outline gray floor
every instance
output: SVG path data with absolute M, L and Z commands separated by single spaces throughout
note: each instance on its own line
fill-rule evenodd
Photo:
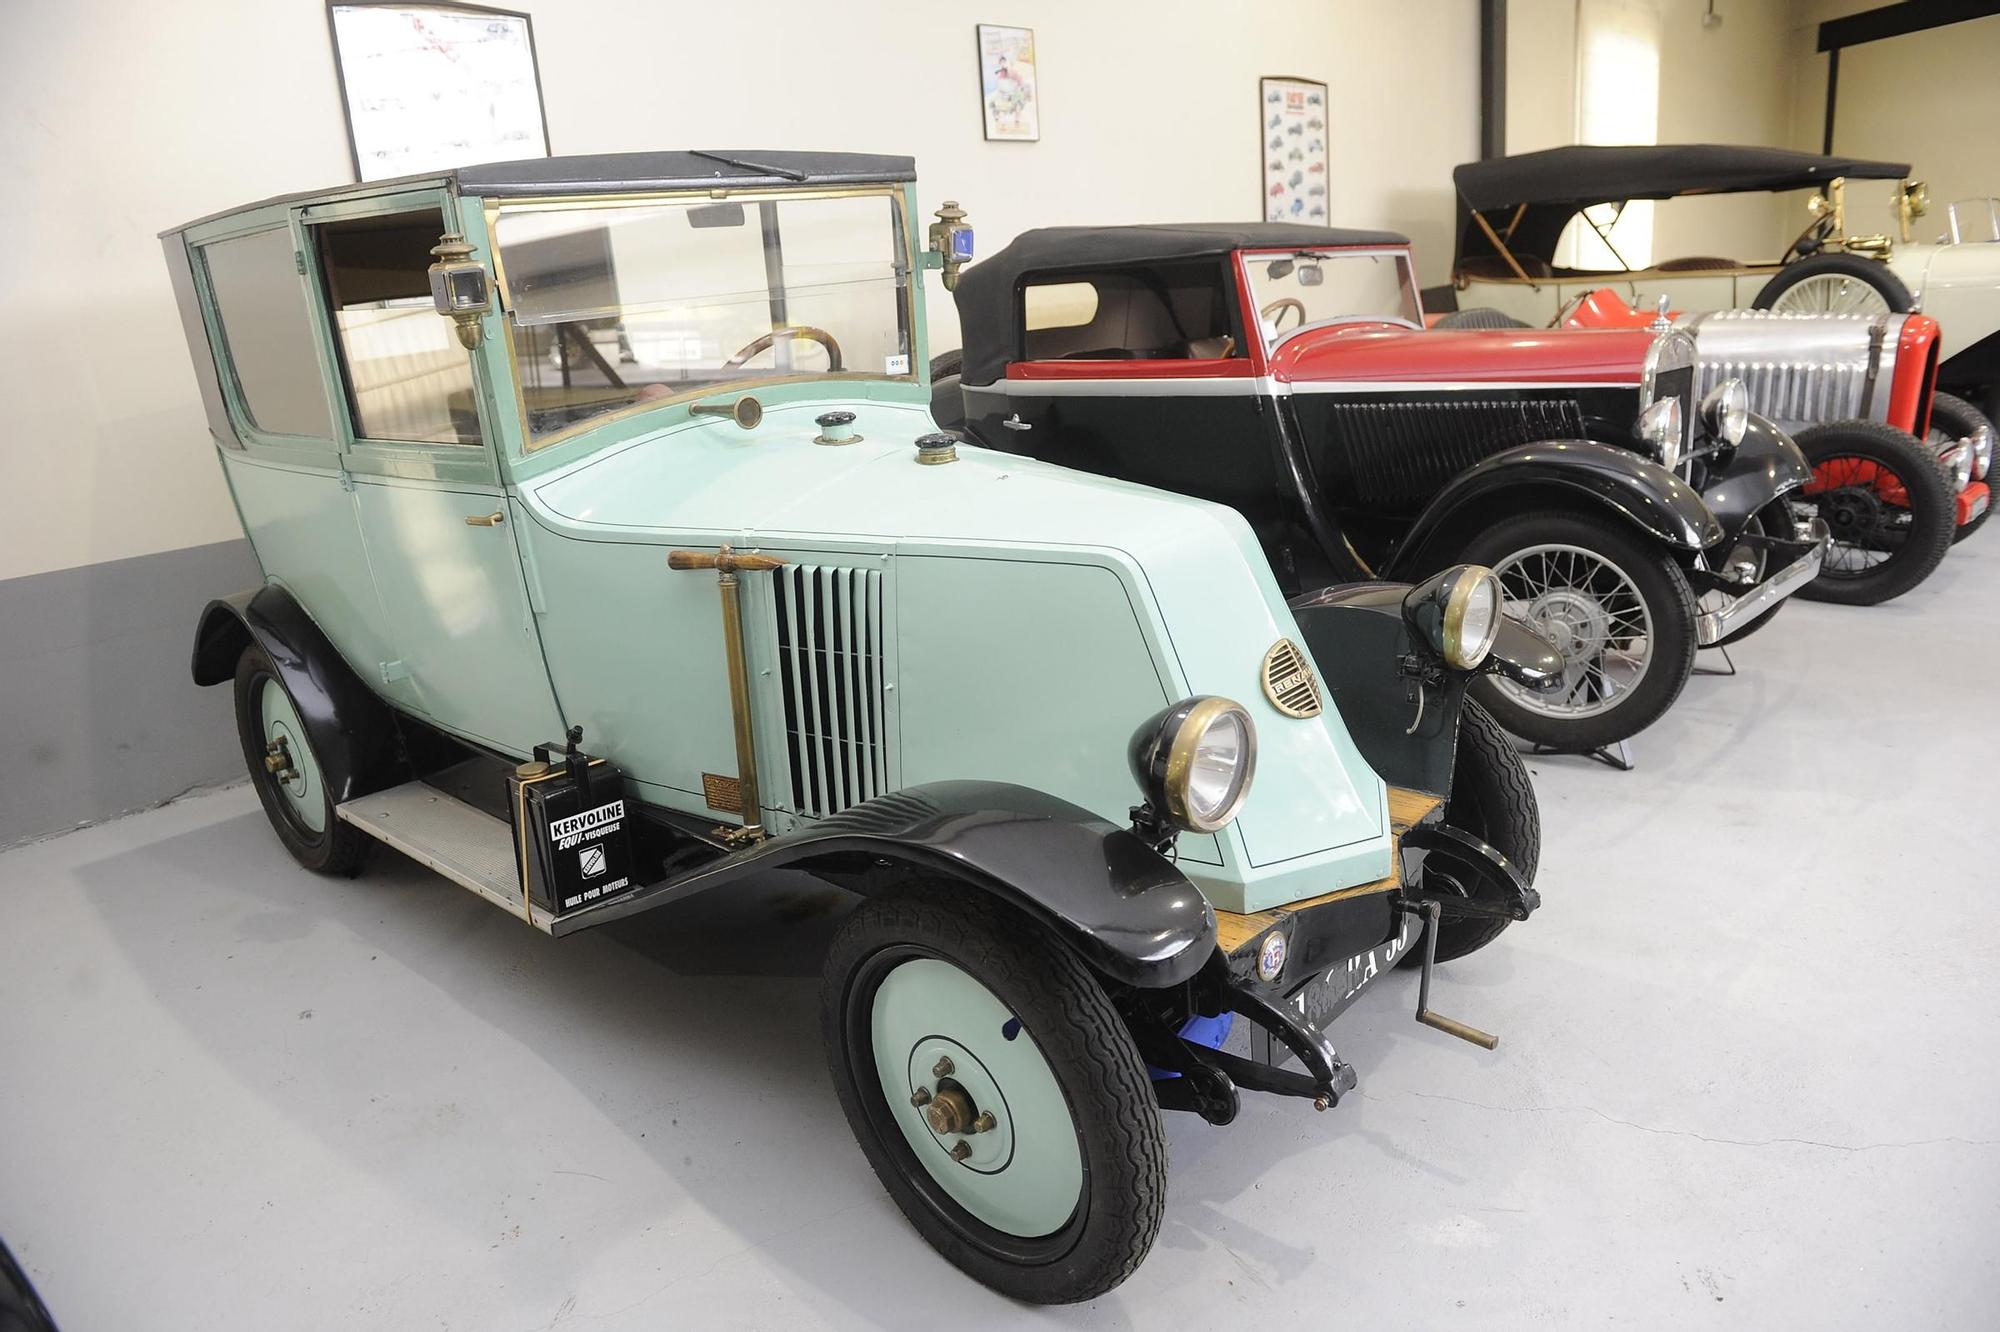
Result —
M 1625 776 L 1573 760 L 1536 760 L 1547 838 L 1543 914 L 1452 971 L 1438 1006 L 1504 1037 L 1491 1055 L 1412 1024 L 1413 976 L 1377 985 L 1335 1030 L 1362 1092 L 1326 1116 L 1290 1101 L 1253 1100 L 1228 1130 L 1172 1117 L 1173 1184 L 1166 1224 L 1150 1260 L 1121 1290 L 1080 1310 L 1021 1310 L 964 1281 L 920 1242 L 876 1186 L 833 1105 L 816 1037 L 814 971 L 833 916 L 824 892 L 787 880 L 555 944 L 392 855 L 355 882 L 326 882 L 291 866 L 242 787 L 5 854 L 0 868 L 0 1225 L 67 1329 L 454 1328 L 1181 1326 L 1521 1327 L 1990 1328 L 2000 1289 L 1999 913 L 1992 817 L 2000 537 L 1965 547 L 1918 593 L 1875 611 L 1798 604 L 1738 652 L 1739 678 L 1698 678 Z

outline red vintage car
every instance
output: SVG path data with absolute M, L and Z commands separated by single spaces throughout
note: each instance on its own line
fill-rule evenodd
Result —
M 1219 500 L 1245 514 L 1288 592 L 1364 577 L 1417 577 L 1459 561 L 1491 566 L 1503 581 L 1509 613 L 1540 630 L 1564 651 L 1567 689 L 1543 696 L 1502 681 L 1480 699 L 1517 735 L 1557 748 L 1590 750 L 1625 739 L 1661 715 L 1687 680 L 1696 647 L 1740 636 L 1818 572 L 1822 545 L 1812 520 L 1787 506 L 1812 474 L 1785 434 L 1746 410 L 1743 386 L 1730 381 L 1698 393 L 1695 341 L 1680 330 L 1425 332 L 1406 239 L 1390 234 L 1266 223 L 1237 226 L 1064 227 L 1031 231 L 962 275 L 956 292 L 965 350 L 936 368 L 935 412 L 993 447 Z
M 1830 600 L 1866 601 L 1868 589 L 1896 581 L 1921 581 L 1914 565 L 1888 579 L 1890 557 L 1927 537 L 1931 524 L 1920 511 L 1935 499 L 1926 483 L 1914 497 L 1904 475 L 1928 456 L 1944 474 L 1954 542 L 1983 526 L 1992 506 L 1990 475 L 1996 432 L 1983 413 L 1961 398 L 1935 390 L 1941 332 L 1935 320 L 1917 313 L 1811 314 L 1732 310 L 1680 315 L 1635 309 L 1615 288 L 1602 288 L 1585 294 L 1563 312 L 1558 324 L 1570 328 L 1643 328 L 1665 319 L 1695 335 L 1706 375 L 1740 374 L 1750 392 L 1752 408 L 1792 431 L 1816 469 L 1816 479 L 1805 494 L 1828 514 L 1834 537 L 1823 577 L 1802 595 Z M 1466 311 L 1438 322 L 1447 327 L 1467 321 L 1486 327 L 1520 324 L 1494 312 Z M 1941 560 L 1945 544 L 1928 542 Z

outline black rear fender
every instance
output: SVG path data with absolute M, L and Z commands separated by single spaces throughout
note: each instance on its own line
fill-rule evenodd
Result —
M 1456 477 L 1428 505 L 1391 560 L 1385 576 L 1418 577 L 1448 563 L 1472 535 L 1513 514 L 1537 508 L 1565 507 L 1614 516 L 1679 553 L 1690 556 L 1721 539 L 1722 529 L 1700 495 L 1680 477 L 1631 450 L 1588 440 L 1566 439 L 1520 445 L 1492 455 Z
M 400 783 L 410 777 L 393 711 L 366 686 L 289 592 L 274 584 L 210 602 L 199 619 L 190 668 L 195 684 L 209 686 L 233 680 L 242 651 L 255 641 L 270 659 L 307 730 L 317 760 L 336 804 Z

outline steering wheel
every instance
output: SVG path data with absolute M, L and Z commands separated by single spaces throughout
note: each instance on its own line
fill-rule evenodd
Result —
M 1287 309 L 1296 312 L 1298 319 L 1298 325 L 1302 327 L 1307 321 L 1307 312 L 1302 302 L 1296 298 L 1284 297 L 1273 301 L 1262 308 L 1259 313 L 1261 319 L 1270 322 L 1270 331 L 1274 334 L 1279 331 L 1278 320 Z
M 781 338 L 808 340 L 820 344 L 828 354 L 830 372 L 842 371 L 842 355 L 839 345 L 832 335 L 824 330 L 813 326 L 797 325 L 772 330 L 750 342 L 724 363 L 723 369 L 739 369 L 751 358 L 769 349 Z
M 1818 249 L 1831 236 L 1834 220 L 1830 214 L 1813 218 L 1782 255 L 1779 262 L 1782 267 L 1805 254 L 1808 243 L 1816 243 L 1813 248 Z

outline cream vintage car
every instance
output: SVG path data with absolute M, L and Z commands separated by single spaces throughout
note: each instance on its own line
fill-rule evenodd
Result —
M 1796 313 L 1925 313 L 1940 325 L 1938 388 L 1983 407 L 1991 418 L 2000 377 L 2000 199 L 1953 202 L 1923 241 L 1920 220 L 1928 214 L 1928 193 L 1922 182 L 1909 182 L 1910 165 L 1769 148 L 1721 145 L 1571 146 L 1459 165 L 1453 173 L 1460 211 L 1452 286 L 1458 308 L 1493 308 L 1534 327 L 1551 326 L 1576 301 L 1608 285 L 1633 307 L 1651 310 L 1663 296 L 1680 313 L 1750 307 Z M 1774 260 L 1695 254 L 1602 268 L 1567 268 L 1560 263 L 1561 239 L 1571 224 L 1591 228 L 1615 258 L 1618 252 L 1611 228 L 1629 202 L 1703 195 L 1811 190 L 1805 226 Z M 1845 185 L 1848 180 L 1896 180 L 1892 233 L 1857 234 L 1850 226 Z M 1427 309 L 1450 308 L 1426 295 Z

